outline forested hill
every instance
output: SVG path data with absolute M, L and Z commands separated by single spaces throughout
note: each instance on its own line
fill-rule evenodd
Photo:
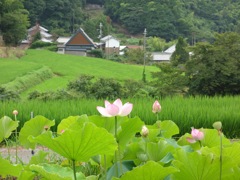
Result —
M 212 40 L 214 32 L 224 32 L 231 31 L 240 32 L 240 0 L 50 0 L 0 0 L 0 31 L 7 44 L 16 44 L 22 39 L 26 30 L 37 21 L 43 26 L 50 30 L 50 32 L 56 35 L 69 35 L 81 26 L 93 39 L 97 39 L 98 34 L 97 30 L 100 22 L 104 24 L 103 35 L 107 34 L 111 28 L 111 24 L 116 23 L 120 25 L 133 35 L 143 33 L 144 28 L 147 28 L 148 36 L 155 36 L 163 38 L 167 40 L 177 39 L 177 37 L 181 36 L 189 40 L 206 41 Z M 88 4 L 97 4 L 103 8 L 104 15 L 98 15 L 94 17 L 85 9 Z

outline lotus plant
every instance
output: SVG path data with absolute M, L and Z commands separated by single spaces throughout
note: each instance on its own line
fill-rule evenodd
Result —
M 222 151 L 223 147 L 222 142 L 222 123 L 220 121 L 216 121 L 218 122 L 213 123 L 213 127 L 217 130 L 220 137 L 220 180 L 222 179 Z
M 118 124 L 117 123 L 117 116 L 127 116 L 131 113 L 133 106 L 133 104 L 128 102 L 123 105 L 122 101 L 120 99 L 116 99 L 113 103 L 108 102 L 110 101 L 105 100 L 105 107 L 97 106 L 97 109 L 102 116 L 107 117 L 115 117 L 115 131 L 114 135 L 117 142 L 118 142 L 117 131 Z M 117 162 L 118 164 L 118 159 L 117 150 L 115 153 L 115 160 L 116 166 L 115 164 L 116 169 L 115 170 L 117 177 L 119 176 L 118 173 L 118 167 Z M 118 150 L 119 148 L 119 143 L 118 145 Z M 120 169 L 122 169 L 121 167 Z
M 194 143 L 198 141 L 199 141 L 200 144 L 200 142 L 204 137 L 204 133 L 201 131 L 192 127 L 191 136 L 192 137 L 188 137 L 187 140 L 189 143 Z
M 159 102 L 157 100 L 153 103 L 152 108 L 152 112 L 156 114 L 157 118 L 158 121 L 158 114 L 161 110 L 161 106 Z
M 15 145 L 16 149 L 16 155 L 15 153 L 16 157 L 16 165 L 18 161 L 18 149 L 17 145 L 18 141 L 17 138 L 18 140 L 17 135 L 17 127 L 15 130 L 16 146 Z M 18 111 L 17 110 L 13 110 L 13 114 L 15 119 L 16 122 L 17 120 Z

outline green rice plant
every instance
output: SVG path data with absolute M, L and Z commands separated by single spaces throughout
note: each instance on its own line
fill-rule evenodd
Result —
M 158 99 L 162 107 L 162 109 L 158 116 L 159 120 L 173 120 L 179 127 L 180 131 L 180 135 L 188 131 L 193 127 L 198 128 L 210 128 L 215 121 L 221 121 L 223 124 L 225 134 L 230 138 L 240 137 L 240 116 L 239 112 L 240 106 L 240 96 L 227 96 L 225 97 L 215 97 L 211 98 L 207 97 L 170 97 L 162 99 Z M 19 127 L 22 127 L 24 122 L 30 119 L 31 111 L 36 115 L 42 115 L 52 120 L 55 119 L 57 125 L 60 120 L 71 115 L 80 115 L 85 114 L 90 115 L 94 115 L 98 114 L 96 106 L 103 104 L 102 100 L 88 99 L 77 99 L 75 100 L 68 100 L 42 101 L 36 101 L 38 100 L 16 102 L 12 101 L 6 102 L 0 102 L 0 116 L 6 115 L 12 117 L 12 110 L 16 108 L 19 112 L 18 117 L 20 121 Z M 138 116 L 147 124 L 154 124 L 157 120 L 156 116 L 152 111 L 152 106 L 155 100 L 152 98 L 133 98 L 124 100 L 133 103 L 133 110 L 130 117 Z

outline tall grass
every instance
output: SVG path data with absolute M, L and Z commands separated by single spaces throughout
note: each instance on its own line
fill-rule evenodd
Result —
M 178 97 L 166 98 L 159 100 L 162 107 L 162 110 L 159 115 L 159 120 L 172 120 L 180 127 L 180 135 L 190 131 L 191 127 L 200 128 L 211 128 L 214 121 L 221 121 L 223 125 L 223 132 L 229 137 L 240 137 L 240 96 L 233 97 L 231 96 L 226 97 L 216 97 L 212 98 L 206 97 L 190 97 L 186 98 Z M 46 101 L 48 102 L 39 101 L 6 102 L 0 102 L 0 117 L 7 115 L 13 118 L 12 111 L 16 108 L 19 112 L 20 128 L 28 120 L 30 119 L 30 113 L 34 111 L 34 115 L 42 115 L 50 119 L 55 119 L 57 125 L 62 119 L 63 119 L 69 116 L 82 115 L 82 114 L 93 115 L 99 114 L 95 106 L 104 106 L 104 100 L 86 99 L 82 99 L 80 100 L 71 100 L 65 101 L 61 100 L 57 101 Z M 134 107 L 131 116 L 139 116 L 147 124 L 153 124 L 156 120 L 156 115 L 152 113 L 152 105 L 155 99 L 149 98 L 136 98 L 132 99 L 123 100 L 124 103 L 128 101 L 133 103 Z

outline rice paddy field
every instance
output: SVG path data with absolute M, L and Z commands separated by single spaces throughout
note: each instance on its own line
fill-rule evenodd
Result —
M 221 121 L 223 125 L 223 133 L 230 138 L 240 138 L 240 96 L 236 96 L 216 97 L 212 98 L 206 97 L 188 97 L 186 98 L 177 96 L 179 97 L 171 97 L 162 99 L 158 99 L 162 107 L 162 111 L 158 115 L 158 120 L 172 120 L 177 124 L 180 130 L 179 136 L 187 132 L 191 132 L 191 127 L 198 128 L 212 128 L 212 124 L 216 121 Z M 100 115 L 96 109 L 96 106 L 104 106 L 104 100 L 86 99 L 79 99 L 77 100 L 71 100 L 63 101 L 65 100 L 51 101 L 24 101 L 16 102 L 12 101 L 8 102 L 0 102 L 0 117 L 6 115 L 13 118 L 12 111 L 16 108 L 19 112 L 18 119 L 20 123 L 19 129 L 23 126 L 24 122 L 28 121 L 31 117 L 31 112 L 33 112 L 34 116 L 38 115 L 42 115 L 51 120 L 55 120 L 57 124 L 63 119 L 69 116 L 73 116 L 86 114 L 90 116 L 93 115 Z M 123 103 L 129 102 L 133 103 L 133 110 L 130 117 L 138 116 L 147 124 L 153 124 L 157 119 L 157 115 L 152 113 L 152 105 L 155 99 L 149 98 L 136 98 L 132 99 L 122 99 Z

